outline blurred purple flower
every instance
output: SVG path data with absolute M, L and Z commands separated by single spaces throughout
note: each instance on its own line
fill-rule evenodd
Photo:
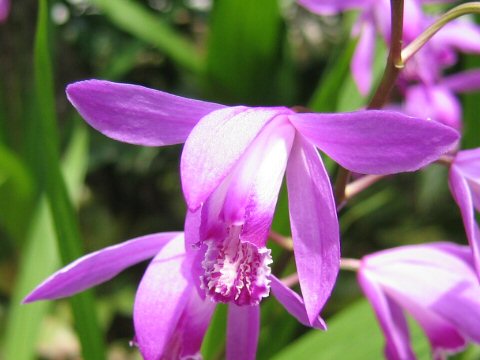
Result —
M 340 114 L 298 113 L 284 107 L 268 107 L 251 108 L 243 106 L 230 107 L 180 97 L 138 86 L 92 80 L 71 84 L 67 90 L 69 99 L 90 125 L 111 138 L 130 143 L 149 146 L 158 146 L 185 142 L 181 163 L 181 177 L 188 209 L 185 225 L 185 238 L 188 248 L 200 250 L 199 275 L 203 288 L 214 301 L 256 306 L 269 293 L 270 255 L 266 243 L 283 175 L 286 170 L 290 217 L 297 270 L 309 320 L 312 325 L 332 291 L 339 267 L 339 230 L 335 204 L 329 179 L 315 145 L 346 168 L 355 172 L 383 174 L 415 170 L 436 159 L 459 138 L 456 132 L 440 124 L 408 117 L 399 113 L 384 111 L 363 111 Z
M 386 339 L 385 355 L 390 360 L 412 360 L 416 358 L 411 347 L 407 323 L 403 311 L 406 310 L 420 325 L 430 341 L 434 359 L 445 359 L 446 354 L 458 351 L 464 348 L 468 341 L 480 343 L 480 289 L 469 248 L 449 243 L 432 243 L 424 245 L 406 246 L 380 252 L 363 257 L 358 275 L 360 284 L 375 312 Z
M 480 212 L 480 149 L 474 149 L 461 151 L 457 153 L 451 165 L 449 175 L 449 182 L 450 190 L 454 199 L 459 207 L 462 217 L 468 241 L 472 250 L 475 266 L 480 278 L 480 235 L 478 225 L 475 219 L 475 210 Z
M 10 12 L 10 7 L 11 5 L 10 0 L 0 0 L 0 23 L 2 23 L 6 21 Z
M 205 297 L 205 292 L 200 288 L 198 272 L 198 252 L 184 247 L 183 233 L 160 233 L 137 238 L 115 246 L 111 246 L 83 257 L 55 273 L 25 298 L 24 303 L 47 299 L 55 299 L 69 296 L 109 280 L 128 267 L 153 257 L 138 287 L 134 305 L 135 342 L 146 360 L 167 359 L 201 358 L 200 347 L 216 304 Z M 228 314 L 227 345 L 227 360 L 254 359 L 258 340 L 260 314 L 258 305 L 240 306 L 230 303 Z M 303 301 L 298 295 L 273 276 L 269 274 L 273 293 L 286 309 L 303 324 L 322 329 L 326 328 L 322 319 L 318 318 L 310 325 Z
M 360 38 L 351 63 L 352 75 L 362 95 L 367 95 L 371 88 L 373 78 L 372 73 L 377 29 L 387 45 L 390 41 L 390 5 L 388 0 L 362 0 L 358 1 L 346 0 L 298 0 L 298 3 L 313 12 L 322 15 L 329 15 L 348 10 L 357 9 L 361 11 L 359 18 L 353 30 L 353 35 Z M 472 21 L 462 19 L 451 22 L 445 26 L 407 63 L 401 77 L 409 81 L 421 82 L 428 86 L 438 82 L 445 68 L 454 65 L 457 61 L 457 52 L 480 53 L 480 28 Z M 433 18 L 423 13 L 422 4 L 431 3 L 431 0 L 404 0 L 404 16 L 403 43 L 408 44 L 418 36 L 429 24 L 433 22 Z M 452 2 L 450 0 L 438 1 L 439 2 Z
M 411 85 L 407 85 L 403 91 L 405 95 L 404 112 L 410 115 L 426 119 L 435 120 L 460 131 L 462 127 L 462 108 L 459 100 L 456 95 L 480 90 L 480 70 L 470 70 L 441 78 L 437 83 L 428 84 L 422 83 Z

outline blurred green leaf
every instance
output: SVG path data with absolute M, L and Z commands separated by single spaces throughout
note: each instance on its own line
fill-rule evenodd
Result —
M 208 46 L 207 71 L 212 86 L 216 88 L 216 94 L 223 94 L 223 100 L 229 102 L 248 102 L 250 105 L 276 101 L 278 93 L 278 71 L 281 65 L 281 46 L 283 38 L 282 23 L 279 6 L 277 0 L 265 0 L 261 1 L 253 0 L 218 0 L 214 2 L 214 6 L 211 16 Z
M 318 331 L 311 331 L 289 346 L 276 356 L 273 360 L 317 360 L 334 360 L 348 358 L 360 360 L 382 359 L 384 340 L 380 329 L 369 303 L 363 299 L 350 306 L 328 321 L 328 331 L 324 332 Z M 417 325 L 411 324 L 413 347 L 419 359 L 430 359 L 430 348 L 420 329 Z
M 478 115 L 478 105 L 480 102 L 480 92 L 468 94 L 463 95 L 463 125 L 462 148 L 474 148 L 480 146 L 480 123 Z M 466 62 L 468 68 L 480 68 L 480 58 L 477 56 L 468 56 Z
M 6 329 L 5 350 L 6 359 L 26 360 L 35 359 L 35 346 L 40 330 L 41 322 L 48 309 L 50 303 L 46 301 L 38 302 L 26 305 L 21 304 L 22 299 L 39 284 L 55 271 L 59 266 L 59 256 L 57 248 L 52 216 L 45 197 L 43 197 L 36 208 L 28 231 L 28 235 L 23 249 L 19 267 L 19 272 L 11 300 L 11 307 Z M 79 124 L 75 128 L 66 154 L 63 161 L 63 170 L 70 195 L 78 203 L 84 179 L 87 169 L 88 140 L 85 126 Z
M 201 352 L 205 359 L 222 359 L 224 355 L 226 336 L 227 312 L 228 309 L 227 305 L 221 304 L 217 304 L 213 317 L 202 344 Z
M 32 176 L 28 169 L 19 157 L 6 147 L 0 144 L 0 203 L 5 204 L 15 204 L 15 206 L 0 206 L 0 226 L 6 230 L 8 234 L 14 238 L 19 244 L 25 235 L 26 226 L 24 226 L 29 220 L 34 199 L 34 185 Z
M 337 104 L 339 96 L 339 88 L 344 82 L 350 70 L 350 63 L 357 44 L 357 39 L 350 39 L 343 48 L 340 48 L 333 53 L 321 79 L 309 103 L 308 107 L 313 110 L 319 112 L 335 112 L 337 108 Z
M 136 2 L 129 0 L 90 0 L 90 2 L 96 6 L 116 25 L 121 29 L 146 42 L 155 46 L 174 61 L 188 70 L 198 73 L 203 72 L 203 60 L 192 43 L 180 35 L 166 22 Z
M 60 171 L 59 146 L 59 140 L 55 110 L 55 105 L 52 66 L 50 59 L 48 40 L 48 30 L 49 12 L 46 0 L 40 0 L 34 55 L 35 94 L 37 103 L 39 132 L 38 136 L 42 141 L 38 150 L 38 155 L 41 162 L 41 168 L 37 168 L 37 175 L 45 188 L 50 209 L 52 213 L 58 246 L 63 265 L 69 263 L 82 255 L 81 240 L 75 212 L 68 194 L 64 179 Z M 85 292 L 70 298 L 75 319 L 75 323 L 82 346 L 83 356 L 88 359 L 103 359 L 105 352 L 102 339 L 102 334 L 98 325 L 92 292 Z

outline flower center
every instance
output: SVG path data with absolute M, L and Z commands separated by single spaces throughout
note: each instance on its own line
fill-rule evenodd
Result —
M 269 265 L 272 261 L 269 249 L 264 247 L 260 248 L 250 243 L 242 242 L 239 237 L 242 226 L 230 226 L 228 234 L 222 242 L 216 239 L 209 239 L 204 242 L 207 248 L 202 266 L 205 271 L 203 276 L 201 276 L 201 285 L 215 302 L 233 302 L 238 305 L 257 305 L 263 297 L 268 297 L 270 286 L 270 281 L 268 278 L 271 272 Z

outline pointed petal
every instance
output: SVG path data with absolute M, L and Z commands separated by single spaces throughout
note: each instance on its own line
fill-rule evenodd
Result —
M 392 111 L 369 110 L 340 114 L 300 114 L 290 115 L 289 118 L 300 133 L 344 167 L 355 172 L 373 174 L 386 174 L 416 170 L 435 160 L 450 149 L 459 136 L 456 131 L 438 123 L 411 117 Z
M 66 90 L 68 98 L 82 116 L 90 125 L 103 134 L 116 140 L 128 143 L 149 146 L 158 146 L 183 143 L 192 129 L 201 118 L 213 111 L 224 108 L 223 105 L 184 98 L 140 86 L 97 80 L 86 80 L 69 85 Z
M 149 235 L 133 239 L 117 245 L 111 246 L 87 255 L 79 259 L 68 265 L 51 276 L 40 285 L 27 296 L 24 301 L 26 303 L 39 300 L 48 299 L 55 299 L 69 296 L 106 281 L 109 280 L 128 267 L 152 257 L 163 247 L 170 242 L 182 242 L 183 234 L 175 231 L 170 233 L 162 233 Z
M 226 350 L 226 360 L 254 360 L 256 357 L 260 323 L 260 309 L 258 305 L 248 306 L 238 306 L 230 302 L 228 309 L 227 341 Z
M 432 39 L 432 44 L 441 49 L 446 47 L 450 47 L 459 51 L 469 53 L 480 53 L 480 27 L 473 22 L 461 19 L 461 20 L 452 21 L 445 25 Z
M 181 164 L 182 186 L 189 209 L 194 211 L 200 207 L 212 192 L 227 176 L 231 171 L 263 127 L 276 116 L 286 113 L 293 113 L 287 108 L 257 108 L 233 107 L 213 112 L 203 118 L 194 129 L 187 140 L 182 155 Z
M 372 306 L 385 336 L 386 340 L 385 353 L 387 358 L 391 360 L 414 360 L 415 356 L 410 345 L 410 340 L 408 328 L 406 321 L 401 309 L 384 293 L 380 285 L 371 277 L 369 272 L 362 267 L 358 274 L 359 283 L 362 289 Z
M 160 359 L 164 353 L 170 348 L 169 341 L 175 342 L 174 333 L 184 312 L 192 293 L 195 289 L 190 274 L 193 256 L 186 256 L 183 242 L 178 241 L 172 241 L 160 251 L 147 268 L 138 288 L 135 300 L 133 316 L 137 343 L 144 358 L 148 360 Z
M 472 249 L 475 266 L 480 278 L 480 232 L 477 224 L 475 218 L 474 205 L 470 189 L 466 180 L 456 168 L 454 164 L 450 169 L 449 176 L 449 186 L 453 197 L 459 207 L 462 217 L 466 233 L 471 249 Z
M 265 127 L 245 153 L 242 159 L 232 173 L 221 214 L 224 221 L 228 224 L 242 225 L 241 239 L 261 247 L 265 246 L 266 241 L 273 217 L 278 196 L 289 155 L 295 134 L 295 130 L 287 119 L 282 122 L 279 118 Z
M 279 302 L 283 305 L 285 309 L 301 323 L 306 326 L 311 326 L 318 329 L 324 330 L 328 329 L 324 321 L 320 316 L 316 318 L 313 324 L 311 324 L 308 318 L 306 310 L 304 301 L 296 292 L 292 290 L 288 287 L 280 280 L 274 276 L 272 274 L 270 278 L 271 282 L 271 288 L 272 292 Z
M 351 64 L 352 75 L 359 90 L 361 95 L 366 96 L 370 91 L 372 84 L 373 57 L 375 52 L 375 37 L 376 33 L 374 25 L 370 18 L 360 24 L 361 28 L 359 41 L 355 50 Z
M 480 70 L 476 69 L 474 70 L 469 70 L 461 72 L 456 73 L 452 75 L 443 77 L 441 84 L 449 89 L 454 92 L 461 93 L 471 92 L 480 90 Z
M 320 311 L 331 293 L 339 270 L 340 254 L 339 229 L 336 208 L 329 179 L 320 157 L 315 148 L 298 135 L 295 140 L 287 168 L 287 180 L 290 216 L 296 265 L 301 289 L 306 306 L 309 321 L 312 325 L 319 316 Z

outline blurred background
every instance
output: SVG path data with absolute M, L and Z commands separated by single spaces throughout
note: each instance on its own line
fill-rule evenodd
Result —
M 141 235 L 163 231 L 182 230 L 185 210 L 179 179 L 180 147 L 148 148 L 114 142 L 88 127 L 65 98 L 65 86 L 74 81 L 95 78 L 139 84 L 178 95 L 230 104 L 305 106 L 321 112 L 346 111 L 364 107 L 368 99 L 358 94 L 348 69 L 355 43 L 349 36 L 357 13 L 326 17 L 313 15 L 290 0 L 79 0 L 57 1 L 14 0 L 8 20 L 0 25 L 0 358 L 5 360 L 50 359 L 140 359 L 136 349 L 128 346 L 133 337 L 132 308 L 136 287 L 147 263 L 136 266 L 81 298 L 86 320 L 80 323 L 72 308 L 79 305 L 67 300 L 20 305 L 22 298 L 51 273 L 78 256 Z M 343 256 L 358 258 L 373 251 L 400 245 L 443 240 L 466 242 L 460 215 L 449 194 L 445 167 L 434 165 L 418 173 L 385 178 L 354 199 L 340 212 Z M 296 323 L 272 297 L 262 302 L 262 323 L 258 359 L 375 359 L 382 355 L 383 339 L 369 306 L 362 298 L 353 273 L 341 273 L 333 295 L 323 313 L 329 325 L 329 332 L 312 331 Z M 224 358 L 226 308 L 219 306 L 202 348 L 205 359 Z M 478 114 L 479 95 L 464 96 L 465 147 L 480 146 Z M 274 273 L 286 276 L 294 271 L 292 256 L 272 243 Z M 287 237 L 290 233 L 285 191 L 281 193 L 273 228 Z M 412 324 L 415 347 L 421 358 L 429 358 L 429 348 L 420 330 Z M 386 50 L 380 41 L 377 47 L 376 76 L 377 82 L 385 64 Z M 91 349 L 82 354 L 78 333 L 92 334 Z M 455 70 L 478 66 L 479 60 L 465 55 Z M 456 358 L 479 359 L 480 355 L 474 347 Z M 332 181 L 338 169 L 326 158 Z M 39 3 L 44 7 L 39 18 Z

